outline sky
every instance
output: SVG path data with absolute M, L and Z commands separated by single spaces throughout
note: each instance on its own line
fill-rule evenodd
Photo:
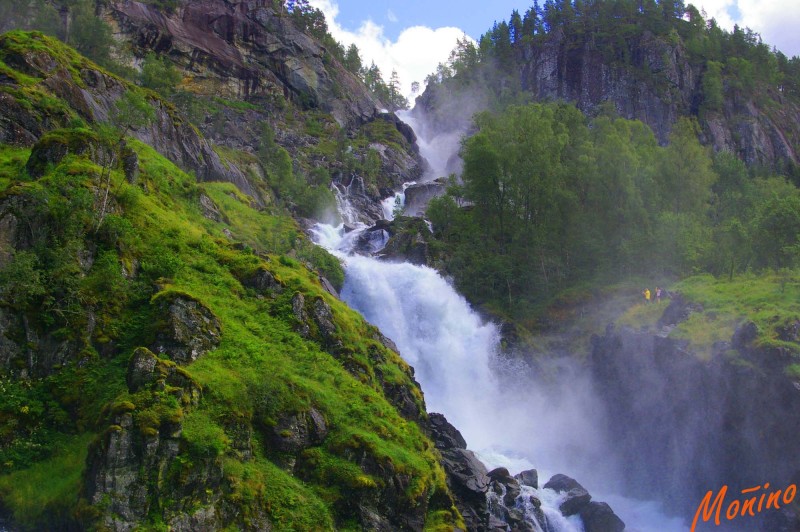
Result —
M 405 94 L 411 96 L 411 83 L 416 81 L 423 85 L 425 77 L 436 69 L 438 63 L 446 61 L 457 40 L 465 35 L 476 40 L 497 21 L 506 20 L 514 8 L 522 14 L 533 4 L 533 0 L 461 0 L 457 1 L 429 0 L 391 0 L 380 2 L 372 0 L 308 0 L 311 5 L 320 9 L 325 14 L 332 36 L 346 46 L 356 43 L 367 66 L 374 60 L 387 81 L 393 69 L 397 71 Z M 764 42 L 779 49 L 788 56 L 800 55 L 800 0 L 695 0 L 693 5 L 705 10 L 707 18 L 714 18 L 721 27 L 730 30 L 735 23 L 760 33 Z

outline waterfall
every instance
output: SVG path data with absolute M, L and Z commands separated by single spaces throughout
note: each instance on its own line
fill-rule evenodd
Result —
M 514 363 L 498 356 L 499 334 L 496 326 L 482 319 L 445 279 L 433 269 L 408 263 L 387 263 L 372 257 L 353 254 L 355 243 L 367 228 L 363 223 L 354 228 L 319 224 L 312 231 L 314 240 L 340 258 L 345 268 L 345 282 L 340 297 L 396 343 L 401 355 L 411 365 L 422 388 L 429 411 L 443 413 L 462 433 L 469 446 L 490 469 L 503 466 L 514 472 L 536 467 L 545 481 L 551 473 L 562 472 L 575 475 L 597 501 L 608 501 L 626 523 L 628 531 L 638 532 L 685 530 L 686 526 L 679 519 L 666 518 L 655 504 L 607 495 L 613 482 L 615 465 L 610 460 L 609 443 L 604 441 L 599 426 L 600 413 L 587 376 L 565 362 L 552 373 L 560 376 L 556 383 L 539 381 Z M 565 518 L 559 513 L 560 496 L 550 490 L 540 489 L 535 491 L 551 529 L 560 532 L 583 531 L 580 517 Z M 401 192 L 389 200 L 384 200 L 383 210 L 389 220 L 388 206 L 402 200 Z M 337 189 L 340 208 L 349 209 L 345 191 Z M 517 498 L 518 509 L 525 511 L 526 499 Z M 358 219 L 352 212 L 344 212 L 343 219 Z M 374 244 L 373 252 L 378 251 L 385 241 Z M 541 529 L 531 516 L 533 527 Z

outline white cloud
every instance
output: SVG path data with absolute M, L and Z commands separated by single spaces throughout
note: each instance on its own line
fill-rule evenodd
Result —
M 384 33 L 383 27 L 370 20 L 364 20 L 356 31 L 345 30 L 336 20 L 339 12 L 337 3 L 331 0 L 309 0 L 310 4 L 324 13 L 331 35 L 346 47 L 355 43 L 366 66 L 374 61 L 388 82 L 392 69 L 396 70 L 401 81 L 402 92 L 407 95 L 411 95 L 411 83 L 416 81 L 423 85 L 426 76 L 434 71 L 439 63 L 447 60 L 451 51 L 456 45 L 456 40 L 464 35 L 464 31 L 455 27 L 442 27 L 434 29 L 422 26 L 414 26 L 406 28 L 401 32 L 396 41 L 392 41 Z
M 390 22 L 395 23 L 399 20 L 396 14 L 390 9 L 388 9 L 387 14 L 387 18 Z
M 762 36 L 763 41 L 771 46 L 775 46 L 789 57 L 800 54 L 800 34 L 797 30 L 800 25 L 800 2 L 795 1 L 737 0 L 697 0 L 695 5 L 702 6 L 705 10 L 709 18 L 713 17 L 721 27 L 731 31 L 735 22 L 741 27 L 748 27 Z

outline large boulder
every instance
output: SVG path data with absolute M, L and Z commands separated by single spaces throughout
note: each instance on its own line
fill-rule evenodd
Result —
M 315 408 L 311 408 L 306 411 L 292 414 L 282 414 L 273 425 L 266 430 L 267 446 L 275 454 L 277 461 L 290 470 L 294 467 L 298 454 L 309 447 L 321 444 L 328 432 L 328 427 L 324 415 Z
M 521 485 L 528 486 L 535 489 L 538 489 L 538 473 L 536 469 L 532 469 L 523 471 L 515 476 Z
M 429 182 L 416 184 L 410 186 L 405 189 L 405 203 L 404 214 L 408 216 L 424 216 L 427 206 L 431 199 L 444 195 L 446 191 L 447 185 L 440 179 Z
M 592 501 L 582 507 L 579 513 L 584 525 L 585 532 L 622 532 L 625 528 L 625 524 L 613 511 L 607 503 Z
M 48 132 L 34 145 L 26 165 L 26 170 L 31 177 L 38 178 L 45 174 L 48 168 L 57 165 L 68 155 L 86 155 L 92 161 L 101 166 L 111 165 L 114 154 L 111 147 L 104 143 L 95 132 L 87 129 L 71 129 L 69 130 L 56 130 Z
M 519 482 L 510 474 L 507 468 L 499 467 L 487 473 L 487 475 L 492 481 L 492 485 L 498 494 L 502 496 L 503 503 L 508 508 L 514 508 L 516 499 L 520 494 L 521 490 Z
M 586 489 L 575 480 L 563 474 L 556 474 L 544 486 L 545 489 L 551 489 L 559 493 L 566 493 L 566 497 L 559 507 L 562 514 L 567 517 L 573 515 L 578 514 L 582 509 L 586 505 L 591 501 L 591 496 Z
M 409 262 L 413 264 L 430 266 L 434 263 L 435 257 L 429 244 L 433 236 L 428 224 L 421 218 L 401 216 L 393 220 L 389 226 L 389 231 L 391 235 L 380 253 L 381 257 L 392 260 Z

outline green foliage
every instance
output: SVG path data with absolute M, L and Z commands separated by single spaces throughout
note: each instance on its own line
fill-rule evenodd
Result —
M 154 52 L 149 52 L 145 57 L 142 63 L 142 68 L 140 76 L 141 85 L 146 88 L 154 90 L 164 96 L 169 96 L 174 93 L 176 87 L 181 80 L 181 75 L 177 68 L 165 57 L 156 55 Z
M 39 260 L 36 254 L 28 251 L 18 251 L 14 255 L 9 264 L 0 270 L 0 298 L 4 304 L 14 309 L 24 311 L 30 309 L 37 300 L 47 292 L 43 283 L 43 276 L 39 268 Z
M 451 187 L 448 196 L 431 201 L 427 214 L 443 247 L 446 268 L 454 275 L 457 285 L 471 300 L 501 314 L 524 317 L 560 291 L 585 282 L 614 283 L 631 276 L 680 276 L 709 271 L 730 276 L 749 267 L 792 267 L 797 264 L 800 202 L 797 189 L 781 179 L 752 178 L 738 159 L 723 152 L 712 159 L 709 150 L 700 145 L 693 121 L 678 120 L 666 147 L 658 147 L 651 131 L 641 123 L 601 115 L 588 122 L 572 105 L 536 104 L 510 107 L 502 113 L 478 115 L 475 122 L 478 132 L 463 143 L 463 186 Z
M 701 84 L 703 101 L 703 111 L 707 113 L 720 111 L 724 102 L 724 97 L 722 80 L 721 76 L 722 64 L 715 61 L 709 61 L 706 66 L 706 71 L 703 76 Z
M 713 18 L 707 21 L 695 7 L 678 2 L 619 0 L 604 2 L 574 2 L 547 0 L 542 7 L 537 3 L 522 15 L 514 9 L 507 21 L 497 22 L 479 38 L 477 46 L 466 40 L 458 42 L 447 62 L 441 63 L 424 82 L 434 93 L 440 84 L 456 89 L 475 84 L 496 99 L 518 91 L 514 86 L 520 71 L 542 46 L 557 52 L 559 64 L 566 65 L 578 59 L 577 53 L 590 53 L 621 74 L 640 80 L 656 91 L 668 94 L 674 82 L 664 69 L 653 69 L 642 50 L 679 50 L 701 74 L 701 102 L 692 111 L 705 119 L 707 114 L 720 111 L 725 96 L 760 102 L 782 102 L 784 97 L 800 97 L 800 58 L 789 58 L 762 41 L 760 36 L 748 28 L 734 27 L 732 32 L 721 29 Z
M 73 509 L 82 486 L 82 474 L 84 469 L 88 447 L 93 435 L 86 434 L 64 441 L 56 455 L 26 470 L 0 476 L 0 497 L 11 514 L 15 522 L 29 529 L 39 529 L 48 528 L 57 523 L 61 526 L 74 525 Z
M 116 101 L 112 112 L 111 121 L 113 125 L 122 131 L 122 137 L 131 129 L 137 129 L 149 125 L 155 118 L 155 111 L 148 100 L 140 91 L 128 90 Z
M 71 18 L 70 33 L 66 35 L 65 42 L 72 46 L 82 54 L 100 64 L 108 64 L 110 60 L 110 52 L 115 44 L 110 26 L 96 14 L 96 6 L 94 0 L 77 0 L 70 5 L 69 14 Z
M 98 322 L 91 341 L 100 347 L 113 338 L 117 346 L 109 359 L 99 358 L 84 367 L 70 366 L 43 381 L 36 394 L 24 387 L 7 388 L 0 410 L 9 442 L 0 455 L 15 467 L 31 473 L 30 465 L 50 456 L 61 432 L 93 425 L 114 409 L 131 410 L 136 429 L 147 438 L 169 423 L 182 422 L 181 468 L 201 467 L 205 460 L 226 460 L 226 492 L 245 514 L 260 506 L 285 529 L 325 529 L 353 517 L 338 502 L 356 485 L 369 492 L 382 488 L 349 458 L 354 448 L 413 478 L 405 496 L 409 505 L 445 485 L 431 445 L 416 424 L 403 420 L 384 397 L 371 360 L 395 383 L 412 385 L 405 363 L 373 340 L 374 330 L 340 302 L 326 296 L 317 279 L 299 260 L 274 256 L 268 262 L 252 250 L 291 253 L 318 266 L 335 284 L 341 285 L 343 275 L 336 259 L 308 242 L 292 220 L 252 209 L 250 201 L 229 183 L 206 183 L 202 187 L 225 215 L 228 225 L 202 217 L 192 179 L 139 142 L 129 143 L 139 155 L 141 174 L 140 186 L 130 186 L 118 172 L 109 173 L 119 206 L 108 218 L 101 232 L 92 233 L 93 200 L 72 202 L 94 183 L 85 172 L 99 169 L 83 159 L 68 159 L 31 186 L 13 189 L 38 204 L 51 225 L 36 252 L 17 252 L 16 267 L 4 270 L 9 277 L 30 284 L 38 270 L 47 293 L 7 282 L 8 292 L 26 294 L 14 299 L 36 309 L 50 298 L 65 310 L 93 308 Z M 170 392 L 141 391 L 133 395 L 126 393 L 124 351 L 149 342 L 155 325 L 148 294 L 153 292 L 157 282 L 201 301 L 218 315 L 224 330 L 222 345 L 192 365 L 192 375 L 204 388 L 204 400 L 189 412 Z M 249 466 L 234 459 L 229 428 L 232 419 L 250 420 L 263 432 L 280 417 L 308 409 L 311 404 L 325 415 L 331 431 L 324 443 L 326 460 L 334 465 L 325 480 L 309 470 L 304 484 L 268 461 L 275 456 L 255 445 L 256 456 Z M 299 289 L 309 298 L 322 297 L 331 305 L 349 364 L 362 366 L 370 377 L 363 382 L 346 371 L 338 360 L 296 334 L 290 296 Z M 243 289 L 239 282 L 258 267 L 267 267 L 287 288 L 277 300 L 261 299 Z M 98 246 L 91 267 L 81 275 L 76 252 L 91 242 Z M 235 249 L 221 232 L 227 226 L 247 245 Z M 71 324 L 72 316 L 60 326 L 66 330 L 86 330 Z M 3 500 L 7 503 L 19 494 L 12 485 Z M 104 401 L 109 406 L 104 415 L 99 414 Z
M 795 270 L 786 270 L 781 273 L 744 274 L 731 279 L 716 279 L 709 275 L 689 277 L 671 288 L 681 293 L 689 300 L 700 304 L 704 311 L 692 315 L 692 319 L 685 324 L 681 324 L 674 332 L 674 336 L 688 339 L 695 345 L 700 346 L 700 352 L 710 353 L 710 346 L 717 340 L 729 341 L 735 327 L 749 321 L 754 323 L 758 331 L 756 344 L 766 347 L 776 346 L 787 350 L 791 353 L 800 354 L 800 345 L 782 340 L 787 329 L 800 318 L 800 278 Z

